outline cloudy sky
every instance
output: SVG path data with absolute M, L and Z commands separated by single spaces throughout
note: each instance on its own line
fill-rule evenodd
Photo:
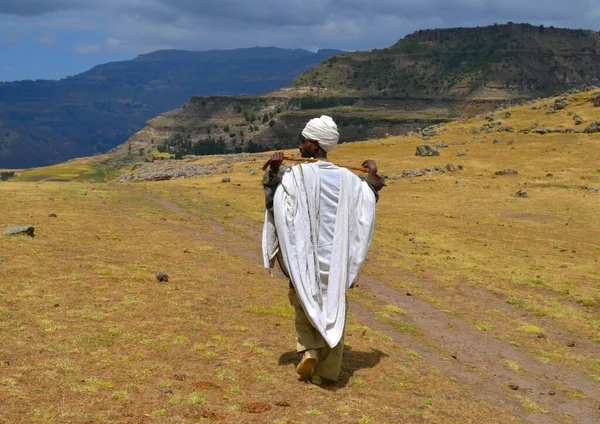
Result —
M 600 30 L 600 0 L 0 0 L 0 81 L 43 78 L 56 79 L 81 72 L 97 64 L 132 58 L 141 53 L 170 48 L 196 50 L 224 49 L 259 46 L 272 46 L 313 50 L 328 48 L 348 50 L 364 50 L 389 46 L 405 35 L 419 29 L 485 25 L 512 21 L 572 28 Z

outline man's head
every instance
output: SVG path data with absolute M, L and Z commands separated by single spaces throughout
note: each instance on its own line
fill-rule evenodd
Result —
M 339 139 L 339 134 L 337 130 L 337 126 L 331 117 L 324 115 L 319 118 L 311 119 L 306 125 L 302 132 L 300 148 L 302 157 L 325 157 L 327 152 L 331 151 L 336 145 Z

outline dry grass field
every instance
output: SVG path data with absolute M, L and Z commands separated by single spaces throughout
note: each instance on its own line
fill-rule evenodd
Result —
M 389 185 L 381 192 L 374 241 L 358 287 L 352 291 L 342 378 L 334 385 L 317 387 L 296 379 L 292 310 L 287 301 L 287 281 L 277 273 L 272 277 L 261 267 L 260 236 L 264 211 L 260 168 L 267 155 L 233 164 L 229 183 L 221 183 L 222 173 L 191 179 L 138 183 L 92 182 L 95 168 L 88 160 L 35 171 L 40 178 L 27 178 L 27 170 L 14 180 L 0 184 L 0 229 L 17 224 L 35 225 L 36 238 L 0 236 L 0 423 L 407 423 L 600 423 L 600 192 L 600 134 L 519 134 L 537 121 L 539 128 L 575 128 L 570 111 L 582 117 L 581 129 L 600 116 L 590 99 L 599 91 L 570 95 L 570 105 L 557 113 L 546 113 L 554 98 L 528 105 L 494 113 L 503 125 L 475 133 L 488 121 L 480 117 L 448 124 L 427 142 L 411 136 L 340 145 L 329 157 L 335 163 L 355 166 L 368 157 L 376 160 Z M 402 171 L 453 163 L 463 170 L 400 179 Z M 417 144 L 446 142 L 438 157 L 415 157 Z M 154 275 L 161 270 L 169 274 L 169 282 L 158 282 Z M 517 175 L 494 175 L 504 169 L 517 170 Z M 500 126 L 512 126 L 515 132 L 496 132 Z M 514 197 L 519 190 L 527 191 L 529 197 Z

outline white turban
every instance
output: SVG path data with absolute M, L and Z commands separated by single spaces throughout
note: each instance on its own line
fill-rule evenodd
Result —
M 302 133 L 303 137 L 309 140 L 317 141 L 322 149 L 326 152 L 333 150 L 339 139 L 339 134 L 337 130 L 337 126 L 331 117 L 323 115 L 319 118 L 311 119 L 306 125 Z

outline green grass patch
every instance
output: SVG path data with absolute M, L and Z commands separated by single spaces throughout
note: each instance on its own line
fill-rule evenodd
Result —
M 262 306 L 251 306 L 245 309 L 245 311 L 251 313 L 260 315 L 280 317 L 283 318 L 294 318 L 294 310 L 292 306 L 286 303 L 279 303 L 274 305 Z
M 540 327 L 533 325 L 527 324 L 521 326 L 517 328 L 517 331 L 528 334 L 540 335 L 544 335 L 545 333 L 544 329 Z

